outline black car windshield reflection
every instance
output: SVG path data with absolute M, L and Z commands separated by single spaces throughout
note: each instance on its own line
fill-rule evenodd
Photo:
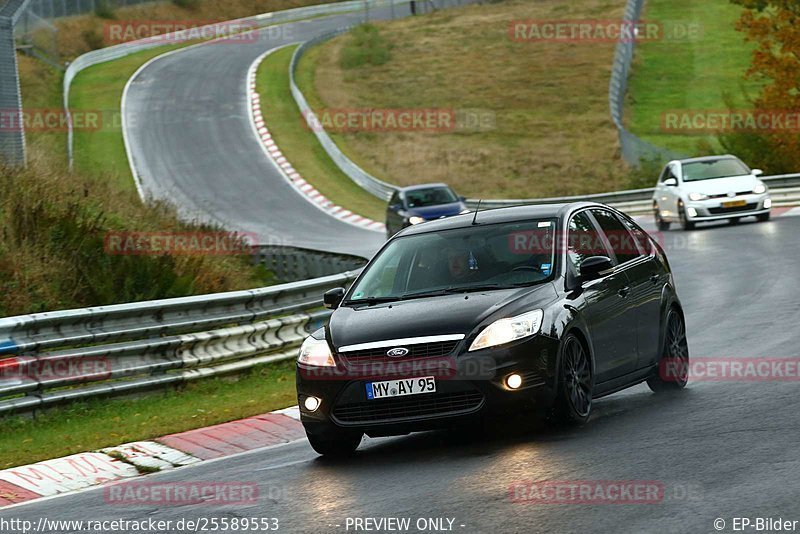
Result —
M 351 290 L 345 304 L 369 304 L 474 291 L 495 290 L 529 286 L 549 281 L 553 275 L 555 257 L 554 244 L 556 222 L 552 218 L 520 222 L 486 225 L 430 232 L 401 237 L 390 243 L 373 261 Z

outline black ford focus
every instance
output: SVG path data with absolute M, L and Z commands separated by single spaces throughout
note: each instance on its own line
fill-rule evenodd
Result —
M 559 205 L 525 206 L 485 211 L 427 223 L 405 229 L 385 245 L 348 290 L 334 289 L 325 294 L 325 306 L 335 309 L 327 325 L 305 340 L 298 358 L 297 386 L 301 418 L 313 449 L 322 454 L 343 454 L 355 451 L 364 434 L 374 437 L 462 425 L 489 414 L 526 411 L 580 425 L 590 417 L 593 400 L 645 381 L 655 391 L 685 387 L 688 375 L 688 351 L 683 314 L 667 259 L 660 245 L 626 215 L 606 206 L 589 202 Z

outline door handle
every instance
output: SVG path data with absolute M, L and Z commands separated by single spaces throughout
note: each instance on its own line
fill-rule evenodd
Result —
M 630 287 L 629 286 L 625 286 L 618 291 L 619 296 L 623 298 L 625 298 L 629 295 L 630 291 Z
M 654 286 L 658 284 L 660 280 L 660 276 L 658 274 L 654 274 L 650 277 L 650 280 Z

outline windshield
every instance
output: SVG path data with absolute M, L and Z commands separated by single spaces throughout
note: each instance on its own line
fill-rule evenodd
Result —
M 408 208 L 416 208 L 436 205 L 453 203 L 459 201 L 456 196 L 449 188 L 443 187 L 420 189 L 405 192 L 406 202 Z
M 348 302 L 375 300 L 396 300 L 430 295 L 527 286 L 547 281 L 553 273 L 555 220 L 549 219 L 472 227 L 413 235 L 394 240 L 371 262 L 364 274 L 352 289 Z
M 683 178 L 684 182 L 689 182 L 744 175 L 750 174 L 750 170 L 740 161 L 736 159 L 729 158 L 727 159 L 715 160 L 704 162 L 687 163 L 683 165 Z

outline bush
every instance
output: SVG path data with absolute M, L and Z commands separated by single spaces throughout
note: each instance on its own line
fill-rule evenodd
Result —
M 84 30 L 81 34 L 85 42 L 87 47 L 91 50 L 96 50 L 105 47 L 105 40 L 103 34 L 94 28 Z
M 655 187 L 658 178 L 663 167 L 667 162 L 658 157 L 654 157 L 641 161 L 639 167 L 631 167 L 625 184 L 628 189 L 642 189 Z
M 115 19 L 116 17 L 115 7 L 110 0 L 97 0 L 94 13 L 98 17 L 104 19 Z
M 342 48 L 340 59 L 340 64 L 343 69 L 351 69 L 368 65 L 378 66 L 386 64 L 391 58 L 391 44 L 381 35 L 379 30 L 376 26 L 369 24 L 364 24 L 353 30 L 348 41 Z
M 172 0 L 172 3 L 177 6 L 186 9 L 192 10 L 196 10 L 199 6 L 201 0 Z
M 0 167 L 0 221 L 3 229 L 0 238 L 0 316 L 96 305 L 175 297 L 256 287 L 274 282 L 265 271 L 251 267 L 249 256 L 116 255 L 107 253 L 104 240 L 110 231 L 169 232 L 215 231 L 208 227 L 196 227 L 179 222 L 171 209 L 164 206 L 143 206 L 134 192 L 122 193 L 111 186 L 108 177 L 88 178 L 53 169 L 34 160 L 27 171 Z

